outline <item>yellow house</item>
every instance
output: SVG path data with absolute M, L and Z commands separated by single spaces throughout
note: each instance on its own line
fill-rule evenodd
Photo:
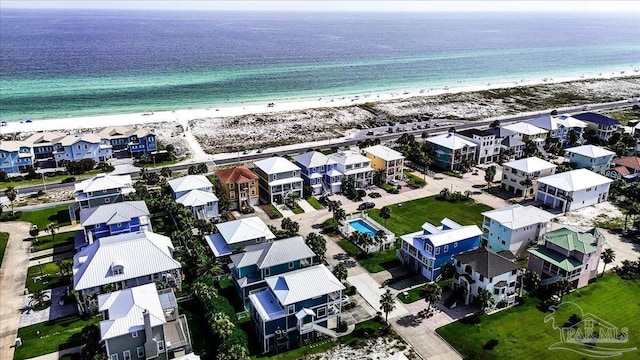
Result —
M 382 170 L 382 181 L 387 182 L 393 180 L 400 180 L 403 178 L 404 164 L 404 156 L 399 152 L 382 145 L 377 145 L 369 147 L 363 149 L 364 155 L 370 159 L 371 159 L 371 167 L 377 171 Z

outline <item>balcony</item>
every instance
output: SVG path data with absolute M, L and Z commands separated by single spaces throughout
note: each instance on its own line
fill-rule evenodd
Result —
M 163 331 L 164 329 L 166 347 L 169 351 L 178 349 L 183 348 L 190 348 L 190 340 L 188 334 L 189 334 L 187 321 L 185 315 L 180 315 L 177 320 L 168 322 L 163 325 Z

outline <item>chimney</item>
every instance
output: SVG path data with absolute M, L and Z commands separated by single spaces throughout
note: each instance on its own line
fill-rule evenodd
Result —
M 152 335 L 152 331 L 150 319 L 150 314 L 149 312 L 146 308 L 143 312 L 144 325 L 144 329 L 146 337 L 146 342 L 150 342 L 153 341 Z
M 158 349 L 157 342 L 153 338 L 149 311 L 146 308 L 143 312 L 144 325 L 145 337 L 145 341 L 144 346 L 146 358 L 148 359 L 156 357 L 158 354 Z

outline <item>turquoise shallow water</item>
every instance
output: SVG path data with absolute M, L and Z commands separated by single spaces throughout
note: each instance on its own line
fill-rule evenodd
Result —
M 237 13 L 44 11 L 3 10 L 0 16 L 0 118 L 12 121 L 119 113 L 167 110 L 194 107 L 218 107 L 274 101 L 335 97 L 376 92 L 395 92 L 411 89 L 449 87 L 613 71 L 640 67 L 640 18 L 637 14 L 596 16 L 583 14 L 464 14 L 372 14 Z

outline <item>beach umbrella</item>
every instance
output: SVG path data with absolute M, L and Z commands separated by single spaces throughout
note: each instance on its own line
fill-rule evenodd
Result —
M 27 118 L 26 123 L 32 123 L 32 119 L 28 119 Z

